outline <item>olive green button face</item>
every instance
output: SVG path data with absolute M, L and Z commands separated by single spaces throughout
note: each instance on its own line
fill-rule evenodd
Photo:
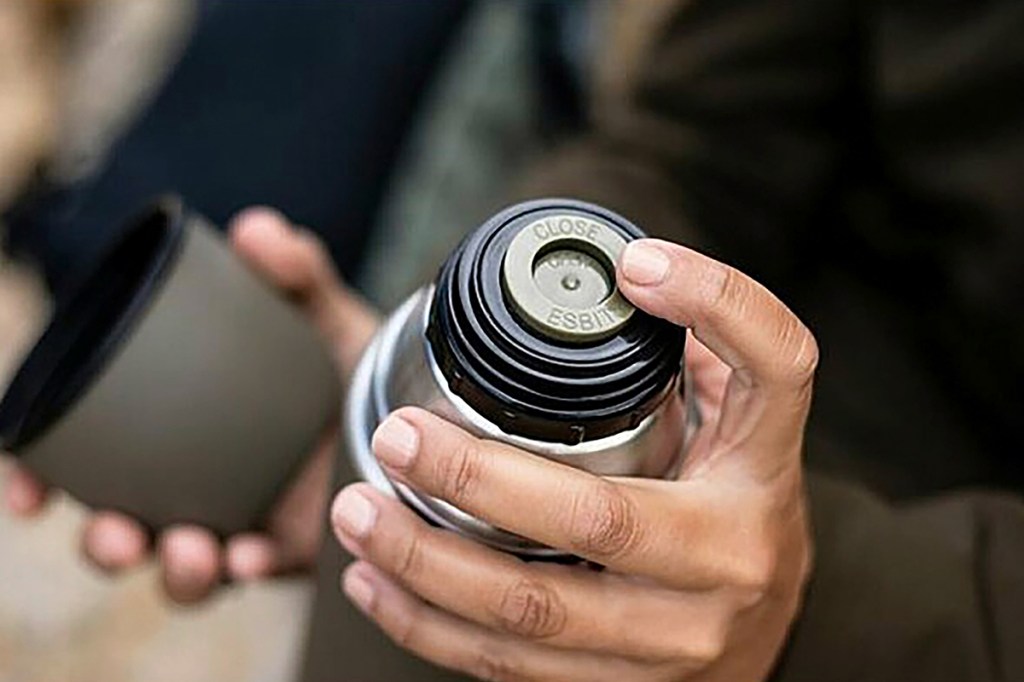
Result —
M 584 309 L 598 305 L 612 293 L 613 285 L 605 268 L 599 260 L 582 251 L 566 248 L 553 251 L 539 258 L 534 267 L 534 280 L 543 295 L 556 304 L 575 309 Z
M 634 310 L 615 287 L 614 265 L 626 243 L 623 237 L 603 222 L 579 215 L 559 214 L 544 217 L 525 226 L 514 238 L 506 254 L 502 269 L 503 283 L 507 297 L 520 316 L 531 328 L 548 336 L 565 341 L 588 342 L 610 337 L 629 320 Z

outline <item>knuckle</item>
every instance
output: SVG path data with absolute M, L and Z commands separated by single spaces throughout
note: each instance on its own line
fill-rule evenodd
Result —
M 820 350 L 815 337 L 808 329 L 801 324 L 802 332 L 801 339 L 794 363 L 795 375 L 803 382 L 808 382 L 815 376 L 820 360 Z
M 699 667 L 691 663 L 682 663 L 674 660 L 669 662 L 660 664 L 656 664 L 649 666 L 650 674 L 646 679 L 650 682 L 678 682 L 681 680 L 689 680 Z
M 707 628 L 698 635 L 690 638 L 684 654 L 684 658 L 702 667 L 709 666 L 722 658 L 726 649 L 726 635 L 718 628 Z
M 304 228 L 298 228 L 296 232 L 298 238 L 298 242 L 302 257 L 311 267 L 319 269 L 330 267 L 330 257 L 325 245 L 321 239 L 314 233 Z
M 453 449 L 449 456 L 438 458 L 435 474 L 441 496 L 454 504 L 458 505 L 472 499 L 482 473 L 482 463 L 475 448 L 472 444 L 464 442 Z
M 412 580 L 420 570 L 422 554 L 422 539 L 420 533 L 411 533 L 404 544 L 397 558 L 397 562 L 395 566 L 395 574 L 398 579 L 406 582 Z
M 570 514 L 569 539 L 573 549 L 586 556 L 601 559 L 609 559 L 625 555 L 639 543 L 641 532 L 639 515 L 634 502 L 617 485 L 600 479 L 593 487 L 578 495 L 572 503 Z
M 781 379 L 800 387 L 810 384 L 813 380 L 819 361 L 819 350 L 816 340 L 813 335 L 801 321 L 791 314 L 783 324 L 778 347 L 782 349 L 784 358 L 781 369 Z
M 747 317 L 750 307 L 758 300 L 760 285 L 736 269 L 722 264 L 710 264 L 703 269 L 699 278 L 699 294 L 704 319 L 712 325 Z M 774 346 L 780 350 L 777 379 L 800 386 L 807 385 L 812 381 L 819 362 L 819 348 L 813 335 L 792 311 L 785 310 L 785 317 L 778 331 L 779 338 Z
M 751 599 L 758 600 L 770 589 L 774 582 L 779 560 L 777 548 L 768 543 L 763 543 L 749 546 L 738 557 L 732 567 L 731 584 L 751 596 Z
M 337 273 L 329 252 L 324 242 L 315 233 L 304 227 L 296 228 L 297 242 L 297 256 L 299 271 L 297 275 L 299 289 L 307 298 L 312 299 L 319 295 L 323 295 L 337 286 Z
M 730 317 L 742 310 L 750 296 L 750 285 L 746 277 L 730 266 L 719 264 L 710 264 L 702 270 L 699 279 L 699 295 L 703 304 L 705 317 L 715 320 Z
M 423 606 L 401 600 L 384 605 L 375 601 L 371 607 L 372 617 L 388 639 L 401 648 L 418 653 L 424 650 L 425 639 L 423 634 L 424 622 Z
M 705 613 L 697 625 L 688 621 L 670 621 L 663 626 L 651 632 L 649 641 L 642 651 L 644 660 L 663 665 L 677 673 L 681 664 L 694 671 L 712 664 L 724 656 L 727 648 L 729 635 L 735 618 L 735 611 L 726 605 Z
M 388 628 L 387 633 L 392 641 L 401 648 L 412 650 L 416 648 L 418 634 L 416 624 L 416 619 L 410 613 L 401 613 L 396 615 L 394 622 L 390 628 Z
M 470 667 L 470 673 L 474 676 L 487 682 L 524 682 L 528 679 L 524 673 L 521 666 L 514 658 L 492 646 L 481 648 Z
M 806 584 L 812 576 L 816 560 L 815 551 L 813 545 L 809 542 L 809 538 L 804 538 L 805 545 L 804 550 L 798 561 L 797 576 L 797 582 L 802 585 Z
M 565 628 L 567 617 L 565 605 L 553 589 L 539 581 L 523 578 L 514 582 L 505 589 L 498 610 L 498 619 L 504 629 L 519 636 L 536 639 L 547 638 L 560 634 Z

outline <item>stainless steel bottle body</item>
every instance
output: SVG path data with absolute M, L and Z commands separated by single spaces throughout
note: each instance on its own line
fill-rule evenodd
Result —
M 352 381 L 343 419 L 345 440 L 353 466 L 362 478 L 384 491 L 394 494 L 435 525 L 458 532 L 499 549 L 523 556 L 557 558 L 566 554 L 492 526 L 444 502 L 389 479 L 377 463 L 370 446 L 374 429 L 388 414 L 402 406 L 421 406 L 480 437 L 503 442 L 542 456 L 598 475 L 667 478 L 674 475 L 684 454 L 687 414 L 682 391 L 674 385 L 660 405 L 634 428 L 599 439 L 575 444 L 547 442 L 506 433 L 451 391 L 425 335 L 434 296 L 434 286 L 427 286 L 418 291 L 390 315 L 361 359 Z M 697 415 L 690 413 L 690 425 Z

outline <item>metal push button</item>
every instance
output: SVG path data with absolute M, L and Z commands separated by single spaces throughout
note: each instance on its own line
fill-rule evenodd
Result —
M 582 343 L 600 340 L 612 335 L 628 322 L 634 310 L 615 287 L 615 264 L 627 240 L 603 222 L 576 214 L 557 214 L 546 216 L 528 224 L 514 237 L 506 253 L 502 269 L 502 279 L 507 298 L 519 316 L 530 328 L 547 336 L 564 341 Z

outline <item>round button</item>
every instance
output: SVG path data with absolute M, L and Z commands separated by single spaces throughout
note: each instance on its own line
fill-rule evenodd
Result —
M 523 227 L 509 245 L 502 268 L 503 283 L 506 295 L 521 319 L 533 329 L 550 337 L 572 342 L 588 342 L 610 337 L 629 320 L 634 310 L 615 287 L 614 265 L 626 243 L 626 239 L 603 222 L 579 215 L 557 214 L 543 217 Z
M 585 309 L 599 304 L 611 294 L 613 285 L 604 266 L 599 261 L 585 252 L 571 249 L 558 249 L 547 254 L 538 259 L 534 267 L 534 280 L 544 296 L 557 304 L 576 309 Z

